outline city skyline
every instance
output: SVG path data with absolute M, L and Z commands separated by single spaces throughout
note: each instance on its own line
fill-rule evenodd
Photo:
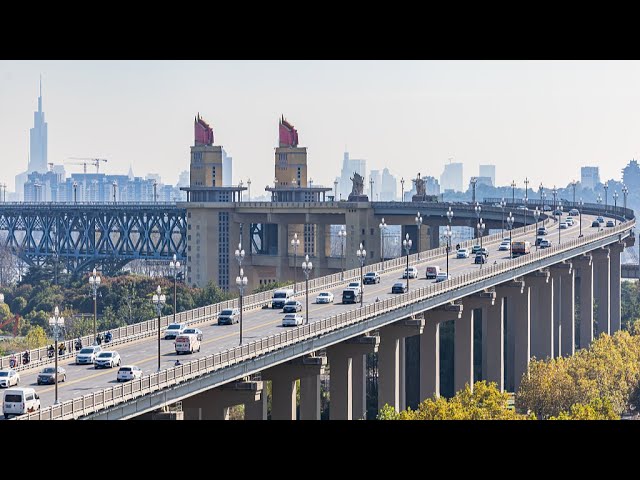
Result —
M 396 178 L 413 178 L 419 172 L 439 179 L 449 158 L 464 164 L 464 187 L 482 164 L 496 165 L 496 185 L 507 185 L 514 178 L 520 187 L 525 174 L 536 184 L 580 179 L 580 166 L 599 165 L 601 180 L 620 179 L 620 169 L 637 154 L 633 133 L 639 125 L 633 114 L 640 99 L 633 86 L 640 77 L 640 62 L 554 61 L 200 61 L 1 61 L 0 66 L 0 103 L 4 109 L 0 121 L 0 155 L 6 167 L 0 178 L 12 190 L 15 176 L 26 169 L 29 147 L 29 130 L 33 125 L 33 102 L 37 95 L 39 76 L 42 72 L 48 125 L 49 161 L 60 165 L 70 156 L 108 157 L 105 174 L 126 173 L 132 164 L 136 172 L 157 172 L 167 183 L 175 183 L 181 171 L 188 169 L 192 118 L 198 111 L 211 122 L 217 141 L 235 160 L 233 183 L 252 178 L 255 196 L 263 194 L 260 184 L 272 181 L 272 160 L 277 141 L 277 120 L 283 113 L 300 132 L 300 145 L 308 148 L 309 175 L 316 185 L 331 187 L 341 170 L 344 150 L 354 157 L 367 159 L 369 171 L 387 168 Z M 512 168 L 515 158 L 531 165 L 530 172 Z

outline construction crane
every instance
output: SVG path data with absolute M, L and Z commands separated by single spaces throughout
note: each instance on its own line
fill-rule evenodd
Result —
M 65 163 L 76 164 L 82 164 L 84 167 L 84 172 L 86 175 L 86 168 L 87 162 L 93 164 L 96 168 L 96 173 L 99 173 L 99 168 L 100 162 L 105 162 L 109 161 L 107 159 L 99 158 L 95 158 L 73 157 L 69 157 L 69 159 L 76 160 L 84 160 L 84 162 L 67 162 Z
M 6 326 L 11 325 L 9 324 L 13 323 L 13 327 L 12 329 L 14 338 L 18 335 L 18 331 L 20 323 L 20 315 L 16 315 L 12 317 L 7 317 L 4 321 L 0 321 L 0 329 L 2 329 Z

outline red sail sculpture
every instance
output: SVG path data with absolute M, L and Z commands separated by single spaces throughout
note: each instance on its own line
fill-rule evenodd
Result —
M 298 143 L 298 134 L 296 129 L 288 122 L 284 119 L 283 115 L 279 123 L 279 147 L 297 147 Z
M 194 137 L 195 145 L 213 145 L 214 140 L 213 131 L 211 127 L 198 114 L 195 118 L 194 123 Z

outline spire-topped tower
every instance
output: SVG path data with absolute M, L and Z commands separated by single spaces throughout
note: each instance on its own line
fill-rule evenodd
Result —
M 28 172 L 36 172 L 46 173 L 48 169 L 47 142 L 47 124 L 45 121 L 45 117 L 42 106 L 42 76 L 40 75 L 38 105 L 38 111 L 34 112 L 34 127 L 30 129 L 30 159 L 28 165 Z

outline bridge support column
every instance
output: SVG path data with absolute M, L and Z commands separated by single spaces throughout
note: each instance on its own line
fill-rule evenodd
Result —
M 300 378 L 300 420 L 320 420 L 321 401 L 320 382 L 320 375 L 313 375 Z
M 409 318 L 384 327 L 380 329 L 380 344 L 378 354 L 378 405 L 380 409 L 386 404 L 390 405 L 397 411 L 401 410 L 401 397 L 405 396 L 400 394 L 400 376 L 404 374 L 401 364 L 400 345 L 404 346 L 404 342 L 399 341 L 405 337 L 422 334 L 424 325 L 424 319 L 420 318 L 413 319 Z
M 184 414 L 184 419 L 189 420 L 227 420 L 229 417 L 229 407 L 242 404 L 246 405 L 256 403 L 262 398 L 263 390 L 263 382 L 259 381 L 237 381 L 212 389 L 206 391 L 192 397 L 187 398 L 182 401 L 182 405 Z
M 610 252 L 610 332 L 612 335 L 617 331 L 621 329 L 621 254 L 624 249 L 624 243 L 617 243 L 609 246 Z
M 554 305 L 558 305 L 559 318 L 555 319 L 555 309 L 554 312 L 554 323 L 558 323 L 559 331 L 558 351 L 555 351 L 555 356 L 573 356 L 575 345 L 575 302 L 574 269 L 569 261 L 551 267 L 550 270 L 554 284 Z M 556 290 L 556 284 L 559 284 Z
M 532 288 L 530 308 L 531 312 L 531 354 L 539 359 L 553 358 L 553 281 L 550 277 L 549 271 L 546 270 L 533 273 L 529 275 L 525 276 L 525 282 Z
M 327 355 L 330 367 L 330 419 L 345 420 L 366 418 L 366 401 L 365 354 L 377 352 L 380 341 L 379 337 L 365 335 L 357 337 L 327 348 Z
M 486 352 L 486 372 L 483 368 L 483 378 L 490 382 L 495 382 L 500 392 L 504 391 L 504 315 L 503 311 L 504 297 L 497 297 L 493 306 L 490 306 L 483 310 L 483 316 L 485 311 L 487 312 L 486 331 L 486 335 L 482 335 L 486 338 L 486 342 L 483 346 L 483 352 Z
M 594 332 L 593 299 L 593 263 L 591 255 L 585 255 L 572 260 L 573 264 L 578 268 L 580 281 L 580 298 L 579 302 L 580 308 L 580 348 L 587 348 L 593 340 Z
M 443 307 L 441 307 L 425 312 L 425 323 L 422 335 L 420 337 L 420 402 L 433 396 L 440 397 L 440 334 L 439 327 L 441 322 L 452 320 L 457 320 L 461 318 L 463 308 L 462 304 L 450 304 Z
M 296 420 L 296 379 L 317 379 L 323 373 L 327 358 L 321 357 L 307 356 L 265 370 L 262 374 L 263 379 L 272 381 L 272 406 L 271 419 L 276 420 Z M 304 390 L 301 381 L 300 411 L 302 418 L 310 419 L 314 414 L 316 405 L 318 405 L 316 419 L 319 419 L 319 389 L 314 389 L 312 384 L 305 383 Z
M 495 304 L 496 293 L 492 291 L 488 292 L 483 292 L 463 298 L 463 302 L 464 308 L 462 313 L 462 317 L 454 322 L 454 388 L 455 392 L 462 390 L 467 383 L 473 392 L 474 378 L 474 321 L 476 318 L 476 311 L 484 309 Z
M 507 296 L 507 321 L 511 330 L 508 340 L 508 350 L 510 350 L 509 345 L 511 338 L 513 338 L 513 363 L 508 370 L 511 373 L 507 379 L 507 388 L 511 387 L 515 393 L 518 389 L 522 376 L 527 372 L 530 358 L 530 290 L 523 280 L 517 280 L 501 284 L 496 290 L 498 296 Z
M 252 402 L 245 402 L 245 411 L 244 416 L 245 420 L 267 420 L 267 394 L 266 389 L 263 389 L 260 396 L 260 399 Z
M 439 246 L 440 240 L 439 229 L 439 225 L 429 225 L 429 248 L 431 249 L 438 248 Z M 424 248 L 426 247 L 421 247 Z
M 561 349 L 563 333 L 563 329 L 561 323 L 561 291 L 562 277 L 559 275 L 554 275 L 553 269 L 550 269 L 553 281 L 553 326 L 553 347 L 554 357 L 561 356 Z
M 605 247 L 600 249 L 591 251 L 594 263 L 594 273 L 596 280 L 597 316 L 597 333 L 598 337 L 602 333 L 610 334 L 610 267 L 609 248 Z

